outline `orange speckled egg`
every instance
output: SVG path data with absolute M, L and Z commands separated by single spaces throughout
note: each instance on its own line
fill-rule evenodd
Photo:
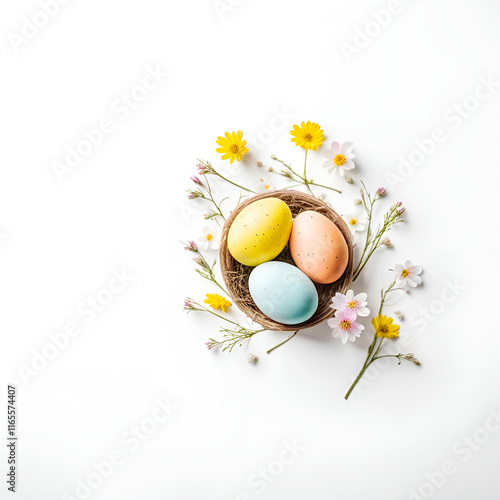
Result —
M 297 267 L 316 283 L 325 284 L 334 282 L 340 278 L 347 267 L 349 256 L 348 246 L 343 235 L 332 221 L 320 213 L 313 211 L 303 211 L 293 221 L 289 244 L 291 255 Z

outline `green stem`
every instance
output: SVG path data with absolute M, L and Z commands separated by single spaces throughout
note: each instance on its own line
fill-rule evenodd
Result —
M 311 195 L 314 196 L 314 195 L 310 187 L 309 186 L 310 183 L 309 182 L 307 179 L 306 169 L 307 167 L 307 161 L 308 149 L 305 149 L 304 171 L 303 177 L 305 186 Z
M 324 185 L 320 184 L 310 181 L 309 184 L 319 187 L 320 187 L 324 188 L 329 189 L 336 192 L 340 194 L 343 192 L 339 190 L 335 188 L 334 188 Z
M 372 362 L 379 358 L 385 356 L 377 356 L 380 351 L 384 338 L 382 337 L 378 337 L 377 337 L 376 333 L 371 344 L 369 347 L 366 359 L 361 370 L 344 397 L 347 400 L 352 391 L 359 381 L 365 372 Z M 396 281 L 393 281 L 386 290 L 381 290 L 381 300 L 378 315 L 382 313 L 383 308 L 387 294 L 392 291 Z M 379 338 L 380 338 L 380 342 L 376 348 L 375 347 Z
M 267 351 L 268 354 L 279 347 L 283 345 L 293 338 L 300 330 L 297 330 L 288 338 L 284 341 L 272 348 Z
M 275 161 L 279 162 L 298 179 L 294 179 L 293 177 L 287 176 L 278 172 L 274 172 L 280 175 L 290 178 L 291 180 L 295 180 L 299 179 L 301 183 L 294 186 L 288 186 L 288 188 L 297 187 L 301 185 L 305 185 L 308 190 L 310 194 L 313 194 L 308 185 L 313 185 L 319 187 L 325 188 L 336 192 L 340 194 L 343 192 L 335 188 L 310 181 L 307 180 L 306 175 L 306 170 L 307 154 L 308 150 L 306 149 L 305 151 L 304 176 L 299 174 L 283 161 L 275 157 L 270 157 Z
M 207 190 L 210 197 L 210 201 L 213 203 L 217 210 L 217 214 L 221 216 L 224 221 L 226 220 L 221 210 L 220 205 L 218 205 L 213 197 L 210 184 L 208 180 L 208 177 L 205 176 L 205 180 L 207 183 Z M 221 204 L 223 200 L 224 201 L 223 199 L 221 202 Z
M 374 353 L 372 357 L 372 361 L 376 359 L 379 352 L 380 352 L 382 345 L 382 343 L 384 339 L 384 337 L 380 337 L 380 342 Z
M 399 359 L 399 355 L 387 354 L 388 355 L 383 355 L 375 357 L 374 360 L 388 357 L 394 357 L 398 359 Z
M 347 400 L 354 388 L 357 384 L 361 378 L 371 362 L 364 366 L 363 367 L 356 378 L 347 392 L 344 397 L 345 400 Z
M 216 175 L 224 180 L 229 183 L 241 189 L 254 194 L 258 194 L 256 192 L 252 190 L 238 184 L 230 180 L 225 177 L 212 167 L 209 163 L 205 162 L 202 160 L 198 159 L 198 162 L 205 166 L 207 170 L 204 175 L 211 174 Z
M 287 168 L 290 172 L 303 181 L 304 179 L 301 175 L 296 172 L 288 165 L 283 161 L 275 157 L 272 157 L 273 160 L 278 162 Z
M 219 173 L 217 171 L 213 170 L 214 173 L 227 182 L 239 188 L 251 193 L 256 194 L 257 194 L 256 192 L 250 189 L 244 187 L 230 180 L 223 176 Z
M 197 302 L 191 301 L 194 304 L 200 308 L 201 309 L 194 309 L 192 310 L 196 310 L 204 312 L 207 312 L 215 316 L 239 327 L 241 326 L 239 324 L 220 315 L 210 310 Z
M 215 262 L 214 260 L 214 264 L 211 268 L 202 253 L 198 250 L 198 254 L 202 260 L 204 265 L 202 268 L 203 272 L 206 273 L 208 269 L 209 275 L 205 274 L 202 274 L 197 268 L 197 270 L 201 276 L 210 281 L 220 288 L 225 294 L 229 296 L 230 295 L 219 283 L 215 277 L 215 275 L 213 271 L 213 267 L 215 266 Z

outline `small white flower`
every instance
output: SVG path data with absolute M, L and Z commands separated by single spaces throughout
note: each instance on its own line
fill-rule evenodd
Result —
M 346 215 L 344 218 L 352 233 L 355 234 L 355 232 L 360 232 L 364 231 L 367 223 L 367 219 L 363 213 L 353 213 L 355 214 Z
M 253 364 L 257 362 L 258 361 L 258 357 L 256 355 L 252 354 L 250 354 L 247 360 L 249 362 L 247 363 Z
M 198 248 L 202 250 L 202 251 L 206 251 L 210 249 L 214 250 L 218 250 L 219 246 L 219 228 L 214 225 L 208 225 L 203 228 L 201 235 L 197 240 Z
M 350 170 L 354 169 L 355 166 L 353 161 L 352 161 L 355 156 L 352 152 L 353 148 L 353 142 L 347 142 L 340 144 L 336 141 L 333 141 L 330 150 L 324 151 L 323 156 L 328 159 L 323 165 L 323 167 L 327 168 L 329 173 L 334 173 L 338 168 L 340 176 L 344 176 L 344 172 Z
M 260 180 L 255 183 L 255 187 L 258 193 L 262 193 L 272 191 L 275 189 L 274 187 L 268 179 L 265 179 L 261 178 Z
M 396 286 L 408 292 L 409 287 L 415 287 L 423 282 L 420 276 L 419 276 L 422 272 L 422 266 L 414 266 L 410 260 L 406 260 L 404 265 L 396 264 L 395 268 L 396 280 Z
M 402 312 L 400 311 L 394 311 L 393 315 L 397 317 L 399 320 L 403 320 L 404 316 Z

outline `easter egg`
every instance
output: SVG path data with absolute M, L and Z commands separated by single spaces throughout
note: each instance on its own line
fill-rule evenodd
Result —
M 249 266 L 255 266 L 273 259 L 278 256 L 288 242 L 292 225 L 292 216 L 288 205 L 279 199 L 270 197 L 262 199 L 251 203 L 243 209 L 236 217 L 229 228 L 227 240 L 228 250 L 235 259 L 242 264 Z
M 277 261 L 272 261 L 261 264 L 253 269 L 249 277 L 249 291 L 257 307 L 267 316 L 273 320 L 283 324 L 291 325 L 301 323 L 311 318 L 317 310 L 318 304 L 318 295 L 314 284 L 300 269 L 288 263 Z
M 303 211 L 294 219 L 289 244 L 291 255 L 297 267 L 301 270 L 312 280 L 317 283 L 324 284 L 333 283 L 341 277 L 347 267 L 349 259 L 349 250 L 345 239 L 338 227 L 329 219 L 320 213 L 313 211 Z

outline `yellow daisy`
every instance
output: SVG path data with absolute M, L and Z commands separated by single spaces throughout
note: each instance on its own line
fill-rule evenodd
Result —
M 228 132 L 225 133 L 225 137 L 219 136 L 216 142 L 220 147 L 216 149 L 217 152 L 223 154 L 222 157 L 223 160 L 230 159 L 231 164 L 235 161 L 233 160 L 241 161 L 243 155 L 249 151 L 246 145 L 246 140 L 242 140 L 243 134 L 240 130 L 237 132 L 232 132 L 231 134 Z
M 372 318 L 371 323 L 375 330 L 377 337 L 384 337 L 390 339 L 399 338 L 399 325 L 393 324 L 393 318 L 380 314 L 376 317 Z
M 320 126 L 316 123 L 306 122 L 302 121 L 300 127 L 296 124 L 290 132 L 293 137 L 291 141 L 297 143 L 295 144 L 307 150 L 308 149 L 316 150 L 322 143 L 324 139 L 324 133 Z
M 211 307 L 215 309 L 222 309 L 223 312 L 227 312 L 227 308 L 232 305 L 232 303 L 225 299 L 225 298 L 218 294 L 206 294 L 207 299 L 204 300 L 204 303 L 208 304 Z

